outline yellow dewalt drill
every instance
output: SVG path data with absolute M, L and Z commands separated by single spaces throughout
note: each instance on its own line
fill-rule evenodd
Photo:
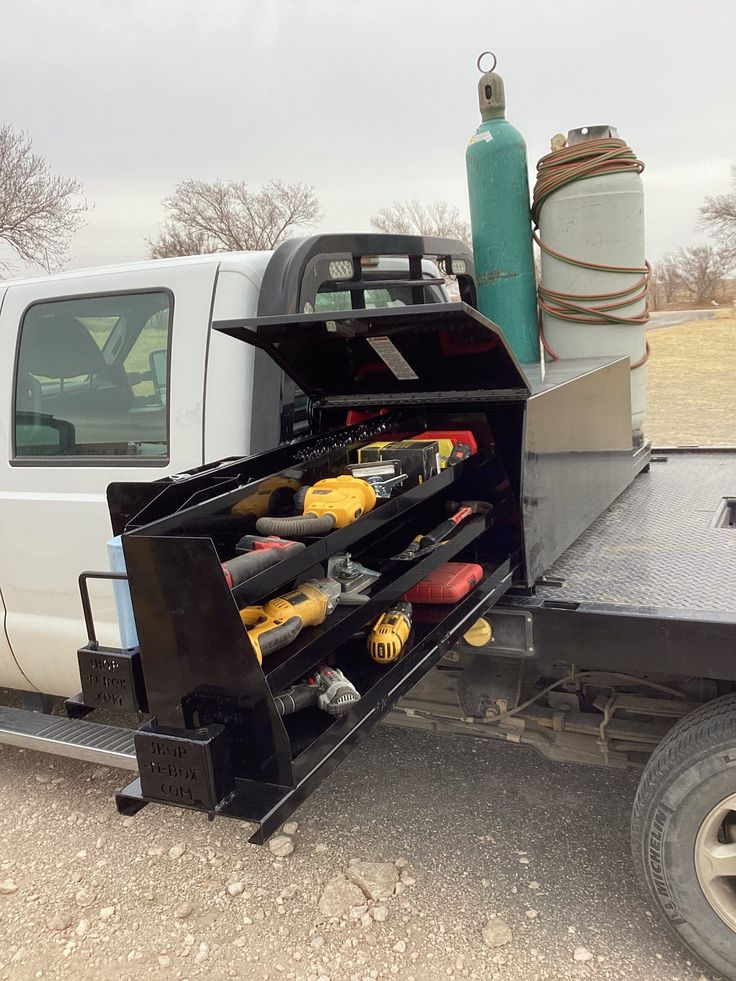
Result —
M 392 606 L 381 615 L 373 626 L 368 638 L 368 653 L 375 662 L 381 664 L 390 664 L 398 661 L 404 650 L 411 631 L 412 617 L 412 607 L 410 603 L 402 601 Z
M 342 586 L 336 579 L 327 578 L 303 583 L 293 591 L 270 600 L 263 605 L 246 607 L 239 612 L 260 665 L 264 656 L 288 645 L 297 637 L 303 627 L 321 624 L 337 605 Z

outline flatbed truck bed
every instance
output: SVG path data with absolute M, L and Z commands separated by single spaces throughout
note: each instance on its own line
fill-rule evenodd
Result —
M 654 451 L 649 472 L 642 473 L 551 567 L 546 582 L 537 586 L 537 595 L 548 600 L 604 603 L 622 606 L 642 606 L 681 611 L 709 611 L 736 616 L 736 526 L 718 525 L 724 499 L 736 497 L 736 452 L 692 451 Z

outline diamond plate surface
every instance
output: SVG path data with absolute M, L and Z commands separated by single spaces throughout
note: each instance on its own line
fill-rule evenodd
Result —
M 628 605 L 736 613 L 736 529 L 709 527 L 724 497 L 736 497 L 736 453 L 718 453 L 680 453 L 670 455 L 666 463 L 652 463 L 650 473 L 640 475 L 614 503 L 554 564 L 546 575 L 564 580 L 563 588 L 539 586 L 537 594 L 547 599 L 599 602 Z

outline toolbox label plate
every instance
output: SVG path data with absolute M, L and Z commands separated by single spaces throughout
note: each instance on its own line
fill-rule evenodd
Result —
M 83 699 L 85 704 L 93 708 L 105 708 L 120 711 L 135 712 L 141 708 L 135 677 L 136 663 L 138 652 L 130 653 L 123 651 L 113 654 L 82 648 L 78 653 L 78 659 Z
M 138 730 L 134 737 L 142 794 L 147 799 L 213 811 L 230 789 L 230 776 L 226 749 L 221 745 L 222 739 L 216 735 L 212 738 L 196 739 Z
M 418 380 L 418 376 L 390 339 L 385 336 L 367 337 L 368 342 L 391 371 L 396 378 L 403 381 Z

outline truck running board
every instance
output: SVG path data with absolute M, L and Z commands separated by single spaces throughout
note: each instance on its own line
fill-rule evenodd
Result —
M 0 743 L 66 757 L 135 771 L 138 767 L 135 754 L 132 730 L 80 720 L 73 720 L 14 708 L 0 707 Z

